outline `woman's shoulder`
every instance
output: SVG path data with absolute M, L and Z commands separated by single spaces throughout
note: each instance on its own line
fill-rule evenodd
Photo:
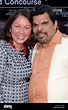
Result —
M 6 53 L 6 51 L 8 48 L 8 43 L 6 41 L 2 40 L 0 40 L 0 53 Z
M 5 48 L 6 47 L 8 43 L 6 41 L 2 40 L 0 40 L 0 48 Z

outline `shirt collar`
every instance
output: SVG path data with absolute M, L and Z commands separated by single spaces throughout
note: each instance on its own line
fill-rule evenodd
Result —
M 23 45 L 23 49 L 20 51 L 25 53 L 24 54 L 26 57 L 27 53 L 27 49 L 25 45 Z M 9 41 L 9 43 L 14 49 L 15 47 L 12 41 Z

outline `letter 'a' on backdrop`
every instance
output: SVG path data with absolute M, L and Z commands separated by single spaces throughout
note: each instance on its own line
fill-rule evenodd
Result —
M 17 9 L 20 8 L 28 8 L 32 9 L 33 7 L 37 5 L 41 5 L 43 3 L 50 5 L 53 7 L 53 11 L 56 13 L 58 20 L 58 27 L 61 32 L 68 34 L 68 6 L 67 2 L 68 0 L 0 0 L 0 14 L 1 12 L 0 17 L 0 31 L 1 31 L 6 22 L 6 21 L 11 14 Z

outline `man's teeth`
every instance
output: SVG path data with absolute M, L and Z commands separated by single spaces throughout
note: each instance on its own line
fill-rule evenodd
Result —
M 43 37 L 45 35 L 43 34 L 39 34 L 39 37 Z

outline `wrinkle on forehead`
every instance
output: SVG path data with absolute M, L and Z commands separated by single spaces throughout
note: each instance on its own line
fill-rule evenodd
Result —
M 33 16 L 33 23 L 38 24 L 40 24 L 46 21 L 49 21 L 50 19 L 49 15 L 46 13 L 36 16 Z

